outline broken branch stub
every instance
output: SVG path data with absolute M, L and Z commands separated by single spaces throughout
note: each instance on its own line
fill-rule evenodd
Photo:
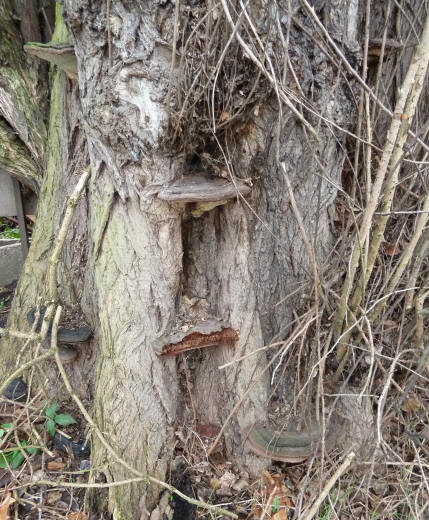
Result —
M 188 175 L 169 186 L 162 188 L 157 195 L 160 199 L 172 202 L 182 202 L 186 203 L 197 202 L 211 202 L 223 200 L 234 199 L 240 195 L 245 196 L 249 194 L 251 189 L 248 185 L 238 179 L 233 183 L 225 179 L 217 178 L 211 178 L 201 175 Z

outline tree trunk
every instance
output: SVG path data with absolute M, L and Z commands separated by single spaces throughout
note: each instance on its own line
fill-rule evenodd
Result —
M 276 89 L 233 38 L 236 63 L 246 63 L 250 80 L 230 94 L 235 99 L 259 77 L 259 96 L 236 119 L 216 104 L 216 125 L 233 120 L 227 129 L 209 137 L 206 115 L 197 104 L 193 140 L 179 146 L 172 136 L 170 114 L 178 108 L 173 101 L 180 93 L 183 51 L 172 67 L 173 41 L 184 37 L 175 33 L 175 4 L 157 0 L 140 1 L 63 0 L 62 10 L 69 37 L 57 11 L 55 43 L 72 42 L 77 60 L 78 82 L 57 69 L 52 77 L 48 137 L 45 149 L 41 131 L 25 139 L 22 127 L 19 135 L 34 163 L 33 190 L 41 183 L 37 219 L 29 255 L 14 300 L 9 326 L 28 330 L 25 316 L 39 296 L 46 300 L 47 263 L 65 208 L 66 201 L 82 171 L 90 164 L 92 174 L 85 194 L 78 205 L 64 249 L 58 274 L 59 297 L 68 320 L 89 323 L 94 335 L 67 370 L 77 395 L 93 403 L 92 413 L 99 428 L 121 456 L 141 472 L 165 480 L 178 425 L 195 428 L 197 424 L 222 426 L 242 397 L 246 396 L 224 431 L 227 457 L 255 472 L 267 462 L 251 454 L 245 443 L 246 433 L 255 422 L 266 420 L 271 389 L 269 371 L 264 369 L 273 355 L 268 349 L 248 355 L 271 342 L 285 340 L 293 329 L 294 307 L 306 308 L 305 294 L 313 292 L 313 267 L 308 250 L 313 248 L 318 266 L 323 264 L 334 251 L 329 210 L 335 199 L 345 156 L 346 136 L 314 115 L 351 130 L 357 109 L 344 77 L 308 33 L 312 29 L 304 10 L 292 5 L 297 17 L 293 24 L 282 2 L 250 2 L 249 15 L 262 38 L 267 54 L 283 51 L 288 36 L 290 60 L 283 82 L 293 101 L 311 95 L 311 109 L 295 114 L 282 102 L 281 114 Z M 200 214 L 191 203 L 170 202 L 158 196 L 162 189 L 187 176 L 206 173 L 204 158 L 210 154 L 223 161 L 220 174 L 247 180 L 252 192 L 245 198 L 239 196 Z M 357 41 L 364 10 L 357 2 L 331 2 L 314 6 L 330 31 L 357 64 L 362 43 Z M 185 354 L 188 358 L 158 356 L 156 350 L 172 342 L 173 333 L 191 334 L 197 322 L 213 320 L 238 332 L 239 341 Z M 111 489 L 108 506 L 117 518 L 138 518 L 144 506 L 151 511 L 158 500 L 159 488 L 135 484 Z M 93 438 L 92 465 L 103 470 L 110 482 L 131 477 Z M 178 19 L 196 23 L 191 14 L 203 5 L 224 23 L 226 44 L 232 31 L 221 7 L 212 2 L 182 2 L 178 8 Z M 275 396 L 280 407 L 289 407 L 294 367 L 276 383 Z M 1 361 L 11 370 L 21 345 L 10 339 L 1 353 Z M 47 363 L 44 368 L 51 394 L 59 374 Z M 303 354 L 307 360 L 315 356 L 316 341 L 306 341 Z M 248 357 L 222 370 L 217 367 L 243 356 Z M 40 154 L 45 158 L 43 181 L 40 175 Z M 234 1 L 236 11 L 231 10 L 235 21 L 241 6 Z M 280 26 L 284 43 L 275 36 Z M 192 385 L 182 385 L 186 373 Z M 263 65 L 270 72 L 268 57 Z M 273 64 L 282 72 L 284 64 Z

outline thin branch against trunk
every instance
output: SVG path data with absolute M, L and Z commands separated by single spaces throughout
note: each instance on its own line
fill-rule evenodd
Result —
M 388 165 L 389 177 L 384 189 L 384 195 L 381 205 L 380 211 L 385 214 L 378 216 L 373 239 L 370 244 L 365 268 L 363 268 L 351 302 L 352 309 L 356 310 L 361 301 L 365 290 L 374 267 L 376 257 L 379 253 L 381 243 L 383 239 L 397 185 L 404 152 L 404 148 L 407 138 L 407 128 L 412 124 L 418 101 L 422 91 L 429 60 L 429 14 L 426 21 L 420 44 L 416 49 L 414 57 L 404 81 L 402 90 L 408 93 L 407 99 L 403 113 L 395 112 L 395 118 L 401 120 L 401 125 L 394 149 Z M 428 215 L 424 214 L 419 216 L 419 222 L 424 219 L 420 234 Z M 412 242 L 415 246 L 420 236 L 414 233 Z M 389 287 L 388 292 L 392 292 L 398 280 Z M 427 211 L 428 202 L 427 197 L 422 211 Z M 396 271 L 402 274 L 403 268 Z
M 387 293 L 393 293 L 401 280 L 407 266 L 413 257 L 416 248 L 419 241 L 422 236 L 429 217 L 429 190 L 428 190 L 425 197 L 422 209 L 422 213 L 419 214 L 413 234 L 409 242 L 404 250 L 396 267 L 392 277 L 387 286 Z M 374 320 L 380 313 L 388 301 L 384 301 L 379 304 L 371 315 L 371 319 Z
M 314 136 L 316 140 L 319 140 L 319 135 L 313 127 L 297 109 L 290 99 L 286 92 L 283 89 L 281 83 L 273 74 L 274 71 L 268 71 L 261 60 L 256 56 L 240 35 L 232 18 L 226 0 L 221 0 L 221 3 L 228 21 L 231 25 L 232 31 L 244 52 L 253 62 L 268 80 L 275 90 L 278 96 L 293 113 L 309 132 Z M 264 53 L 264 59 L 267 59 L 268 55 Z
M 336 54 L 341 60 L 344 65 L 347 69 L 379 107 L 387 114 L 393 118 L 396 112 L 392 113 L 388 107 L 383 104 L 378 95 L 374 93 L 372 89 L 368 86 L 355 69 L 351 66 L 349 62 L 335 42 L 323 24 L 318 18 L 314 8 L 309 4 L 307 0 L 299 0 L 306 7 L 307 11 L 317 26 L 325 36 L 327 40 L 334 49 Z M 410 136 L 416 139 L 425 150 L 429 151 L 429 146 L 418 137 L 415 133 L 408 129 L 408 132 Z
M 3 382 L 0 387 L 0 395 L 4 392 L 9 384 L 15 379 L 23 374 L 32 367 L 43 361 L 48 359 L 53 356 L 54 353 L 50 350 L 49 350 L 37 357 L 32 359 L 26 363 L 22 363 L 17 370 L 16 370 L 9 376 Z M 33 339 L 29 335 L 25 333 L 21 333 L 22 335 L 22 339 Z
M 89 178 L 90 172 L 90 168 L 88 167 L 81 176 L 75 187 L 73 192 L 68 201 L 66 211 L 63 220 L 52 255 L 49 261 L 49 274 L 48 278 L 49 288 L 49 296 L 52 301 L 56 302 L 58 297 L 57 274 L 57 268 L 64 242 L 72 220 L 75 208 Z
M 353 250 L 337 313 L 334 324 L 333 342 L 337 341 L 341 333 L 351 291 L 352 291 L 355 275 L 361 261 L 365 258 L 364 249 L 367 240 L 373 223 L 373 217 L 379 203 L 379 198 L 387 176 L 389 172 L 389 167 L 393 168 L 389 181 L 396 181 L 398 173 L 400 159 L 406 136 L 403 126 L 407 124 L 407 114 L 405 113 L 407 105 L 411 115 L 413 115 L 423 85 L 429 59 L 429 16 L 427 16 L 420 44 L 417 48 L 402 85 L 399 97 L 395 107 L 395 111 L 386 137 L 386 141 L 372 188 L 372 193 L 367 205 Z M 370 247 L 371 258 L 375 258 L 374 251 L 377 251 L 384 231 L 386 219 L 382 219 L 376 231 L 381 236 L 375 236 L 375 242 Z M 391 200 L 391 193 L 397 182 L 389 184 L 386 190 L 387 201 Z M 340 359 L 345 353 L 343 342 L 339 345 L 338 354 Z M 362 263 L 364 273 L 368 267 L 372 267 L 371 262 L 368 266 Z M 368 272 L 364 280 L 369 278 Z
M 407 283 L 408 287 L 415 287 L 417 284 L 417 279 L 421 271 L 423 262 L 426 260 L 429 252 L 429 227 L 422 235 L 419 242 L 416 247 L 414 253 L 414 260 L 413 265 L 409 274 Z M 405 308 L 407 311 L 411 310 L 413 306 L 414 290 L 412 290 L 406 295 L 405 302 Z

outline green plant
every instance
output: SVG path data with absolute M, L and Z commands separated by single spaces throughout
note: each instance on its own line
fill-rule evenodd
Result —
M 216 490 L 219 485 L 218 483 L 215 483 L 212 488 L 209 494 L 208 499 L 207 499 L 209 503 L 210 503 L 214 494 Z
M 3 437 L 7 430 L 11 429 L 13 426 L 13 424 L 11 423 L 5 423 L 1 425 L 0 426 L 0 441 L 1 441 Z
M 3 310 L 5 307 L 5 298 L 1 298 L 0 301 L 0 310 Z
M 274 498 L 271 508 L 272 509 L 272 513 L 275 513 L 279 511 L 280 505 L 280 500 L 277 496 L 276 498 Z
M 0 454 L 0 468 L 3 469 L 9 466 L 13 469 L 17 468 L 21 465 L 25 458 L 23 451 L 24 447 L 26 452 L 30 455 L 37 454 L 38 450 L 31 446 L 27 446 L 27 441 L 25 440 L 20 441 L 19 446 L 3 450 Z M 1 441 L 5 433 L 13 427 L 13 423 L 5 423 L 0 426 L 0 441 Z
M 47 419 L 45 424 L 48 432 L 52 437 L 55 435 L 56 429 L 56 425 L 63 426 L 67 426 L 76 423 L 75 419 L 71 415 L 67 414 L 57 414 L 56 412 L 59 405 L 55 402 L 50 405 L 46 407 L 45 412 Z
M 18 228 L 11 228 L 10 226 L 6 226 L 0 234 L 0 238 L 3 239 L 7 239 L 20 238 L 20 233 Z

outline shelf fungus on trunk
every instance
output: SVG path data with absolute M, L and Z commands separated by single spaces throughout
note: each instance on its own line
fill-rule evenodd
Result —
M 92 337 L 92 330 L 87 326 L 81 326 L 83 327 L 64 328 L 59 326 L 57 333 L 57 339 L 58 343 L 75 344 L 85 343 Z M 38 321 L 36 327 L 36 332 L 39 333 L 41 329 L 46 311 L 47 309 L 45 305 L 40 308 Z M 31 308 L 27 313 L 27 321 L 30 326 L 32 326 L 35 320 L 36 314 L 36 308 Z M 50 322 L 47 334 L 47 339 L 50 340 L 53 322 Z
M 37 42 L 30 42 L 23 46 L 24 49 L 28 54 L 36 56 L 41 59 L 48 61 L 56 65 L 67 74 L 68 77 L 74 80 L 78 80 L 77 62 L 73 45 L 67 44 L 57 44 L 50 42 L 45 44 Z
M 314 454 L 315 448 L 320 439 L 321 435 L 319 426 L 314 422 L 310 427 L 299 432 L 294 430 L 278 431 L 262 426 L 257 426 L 253 427 L 248 436 L 247 441 L 248 445 L 253 452 L 261 456 L 269 458 L 273 460 L 292 463 L 302 462 L 309 457 Z
M 85 344 L 92 337 L 92 330 L 87 326 L 81 326 L 83 327 L 71 328 L 58 328 L 57 333 L 57 346 L 61 361 L 64 363 L 73 363 L 79 356 L 79 351 L 76 347 L 77 344 Z M 39 311 L 39 317 L 35 330 L 38 334 L 41 330 L 47 308 L 46 306 L 42 306 Z M 30 326 L 33 326 L 36 316 L 36 308 L 31 308 L 27 313 L 27 321 Z M 53 322 L 50 323 L 45 341 L 42 345 L 45 348 L 49 348 L 51 339 Z
M 170 357 L 186 351 L 215 346 L 223 344 L 232 346 L 238 341 L 239 337 L 237 330 L 228 327 L 224 327 L 218 320 L 208 320 L 199 322 L 184 330 L 173 334 L 164 343 L 160 350 L 156 350 L 156 354 L 161 357 Z
M 226 204 L 230 200 L 235 199 L 240 196 L 245 196 L 249 194 L 251 190 L 250 186 L 241 180 L 236 179 L 234 183 L 222 178 L 213 178 L 199 174 L 189 174 L 172 184 L 161 189 L 158 193 L 159 198 L 170 202 L 185 203 L 193 203 L 194 207 L 191 211 L 192 216 L 198 218 L 205 212 L 210 210 L 220 205 Z

